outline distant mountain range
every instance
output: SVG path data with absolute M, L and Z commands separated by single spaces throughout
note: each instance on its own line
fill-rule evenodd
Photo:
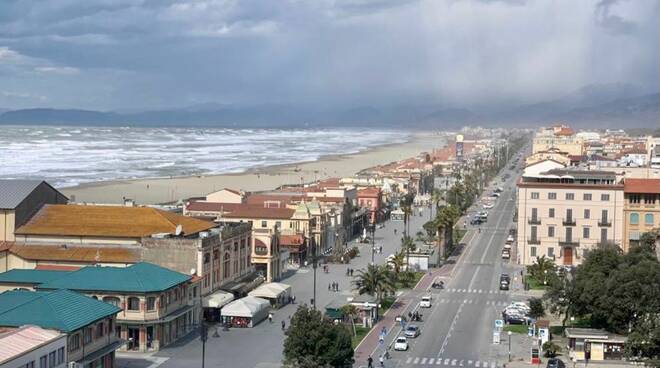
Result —
M 559 99 L 533 104 L 497 109 L 493 108 L 469 109 L 458 107 L 410 106 L 406 105 L 386 107 L 362 106 L 346 109 L 320 109 L 281 105 L 238 106 L 210 103 L 168 110 L 107 112 L 73 109 L 38 108 L 15 110 L 0 110 L 0 124 L 147 126 L 207 126 L 256 128 L 263 127 L 372 126 L 399 127 L 403 124 L 411 128 L 455 128 L 467 125 L 496 126 L 536 126 L 561 121 L 577 127 L 656 127 L 660 125 L 660 93 L 646 94 L 637 87 L 624 84 L 589 85 Z

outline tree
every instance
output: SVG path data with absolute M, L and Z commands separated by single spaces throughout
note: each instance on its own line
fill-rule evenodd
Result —
M 544 352 L 544 356 L 547 357 L 555 357 L 559 351 L 560 352 L 562 350 L 560 346 L 551 341 L 547 341 L 547 342 L 543 344 L 542 348 Z
M 355 305 L 351 304 L 347 304 L 343 306 L 342 305 L 341 310 L 343 315 L 349 319 L 352 327 L 353 335 L 357 335 L 355 324 L 355 316 L 357 315 L 358 311 L 357 307 Z
M 555 274 L 555 266 L 553 261 L 547 258 L 543 254 L 543 256 L 537 258 L 535 263 L 527 267 L 527 272 L 538 281 L 548 281 L 547 278 L 548 276 L 553 277 Z
M 342 324 L 335 325 L 331 320 L 320 312 L 305 305 L 301 305 L 291 319 L 290 327 L 286 332 L 286 338 L 284 342 L 284 366 L 289 367 L 302 368 L 325 367 L 351 367 L 354 361 L 351 335 L 349 330 Z
M 530 309 L 530 316 L 533 318 L 537 319 L 545 315 L 545 312 L 543 303 L 542 299 L 538 298 L 531 298 L 527 301 L 529 301 Z
M 401 240 L 401 245 L 402 251 L 405 251 L 406 255 L 406 264 L 409 265 L 409 254 L 412 250 L 413 253 L 416 249 L 416 246 L 413 240 L 410 236 L 406 235 L 404 235 Z
M 384 293 L 389 292 L 393 292 L 396 290 L 394 277 L 387 266 L 371 265 L 371 264 L 367 266 L 366 270 L 358 270 L 357 274 L 354 278 L 353 283 L 356 287 L 360 295 L 365 294 L 369 294 L 375 296 L 380 304 Z
M 395 277 L 398 279 L 398 276 L 402 269 L 405 264 L 406 258 L 405 254 L 402 250 L 398 252 L 388 261 L 388 266 L 391 267 L 394 272 Z

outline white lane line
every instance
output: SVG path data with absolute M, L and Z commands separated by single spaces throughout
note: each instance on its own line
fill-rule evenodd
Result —
M 496 368 L 497 365 L 496 362 L 491 362 L 491 368 Z
M 459 365 L 460 366 L 462 367 L 464 364 L 464 360 L 460 360 Z
M 406 364 L 410 364 L 413 358 L 412 357 L 408 357 L 406 361 Z

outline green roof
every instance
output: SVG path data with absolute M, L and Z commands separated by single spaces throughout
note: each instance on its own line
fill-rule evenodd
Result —
M 53 280 L 71 272 L 72 271 L 45 270 L 27 269 L 14 269 L 0 274 L 0 283 L 33 284 L 39 284 Z
M 39 285 L 37 289 L 68 289 L 80 291 L 108 291 L 134 293 L 143 293 L 163 291 L 188 281 L 191 276 L 164 268 L 154 264 L 144 262 L 125 267 L 111 267 L 93 266 L 85 267 Z
M 37 292 L 20 290 L 8 291 L 0 294 L 0 326 L 9 327 L 18 327 L 24 325 L 35 325 L 45 328 L 53 329 L 68 333 L 79 329 L 101 319 L 114 315 L 122 310 L 118 307 L 83 295 L 69 290 L 41 291 Z

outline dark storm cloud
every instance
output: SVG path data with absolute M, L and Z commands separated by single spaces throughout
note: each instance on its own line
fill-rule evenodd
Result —
M 411 0 L 281 0 L 88 0 L 5 0 L 0 2 L 0 107 L 46 105 L 109 109 L 125 107 L 170 107 L 205 102 L 262 104 L 271 103 L 334 105 L 430 103 L 471 105 L 506 102 L 529 102 L 557 96 L 587 84 L 615 82 L 642 84 L 649 89 L 657 89 L 656 67 L 658 63 L 656 18 L 658 9 L 656 1 L 492 0 L 457 1 Z

